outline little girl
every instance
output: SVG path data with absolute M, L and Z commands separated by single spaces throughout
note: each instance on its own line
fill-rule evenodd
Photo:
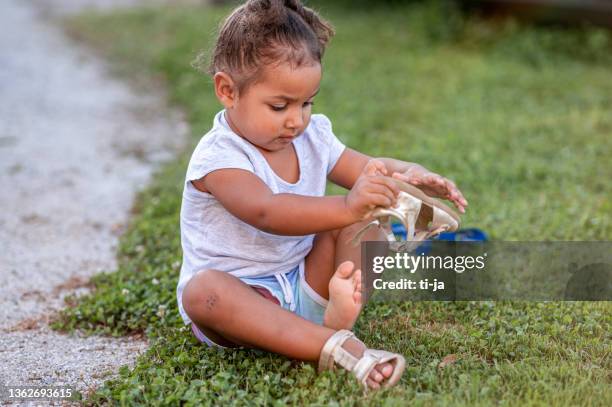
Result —
M 214 117 L 213 127 L 199 142 L 188 165 L 181 211 L 181 233 L 183 260 L 177 294 L 181 316 L 199 340 L 213 347 L 254 347 L 307 361 L 318 361 L 320 370 L 333 368 L 336 363 L 352 372 L 366 388 L 376 389 L 397 383 L 404 368 L 404 358 L 399 354 L 369 349 L 350 332 L 362 308 L 360 258 L 360 248 L 347 243 L 368 221 L 367 216 L 376 206 L 393 206 L 399 191 L 388 175 L 416 185 L 429 195 L 450 199 L 463 212 L 467 202 L 452 182 L 418 165 L 388 158 L 375 159 L 344 146 L 333 133 L 329 119 L 321 114 L 311 115 L 313 100 L 319 89 L 322 73 L 321 61 L 326 44 L 335 32 L 327 22 L 297 0 L 251 0 L 233 11 L 221 27 L 210 65 L 217 97 L 225 108 Z M 349 190 L 347 196 L 324 196 L 326 179 Z M 386 240 L 378 229 L 369 229 L 364 240 Z

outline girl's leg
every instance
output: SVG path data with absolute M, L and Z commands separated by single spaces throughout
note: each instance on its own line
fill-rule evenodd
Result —
M 360 222 L 341 229 L 320 233 L 315 236 L 313 247 L 305 261 L 305 278 L 307 282 L 319 295 L 329 300 L 324 317 L 324 326 L 336 329 L 352 329 L 362 308 L 361 287 L 361 245 L 353 246 L 350 242 L 357 232 L 363 228 L 368 222 Z M 380 364 L 372 371 L 369 382 L 371 387 L 378 388 L 381 381 L 393 374 L 393 368 L 390 363 Z M 363 235 L 362 241 L 386 241 L 386 237 L 380 229 L 372 228 Z
M 306 258 L 305 263 L 305 277 L 308 284 L 319 294 L 330 301 L 325 314 L 324 325 L 336 329 L 352 329 L 355 322 L 361 310 L 361 277 L 361 245 L 353 246 L 349 241 L 369 222 L 360 222 L 344 228 L 317 234 L 314 239 L 313 248 Z M 386 241 L 386 235 L 378 228 L 371 228 L 364 235 L 361 241 Z M 352 262 L 353 267 L 345 262 Z
M 257 294 L 253 289 L 235 277 L 227 273 L 214 270 L 207 270 L 199 273 L 190 280 L 183 293 L 183 304 L 187 313 L 194 323 L 208 334 L 211 331 L 234 342 L 281 354 L 291 358 L 314 362 L 318 361 L 323 346 L 336 330 L 306 320 L 282 308 Z M 359 341 L 350 339 L 342 347 L 359 358 L 366 346 Z M 368 381 L 369 385 L 374 388 L 379 387 L 379 382 L 383 380 L 380 364 L 378 368 L 373 370 Z
M 330 329 L 305 320 L 262 297 L 250 287 L 235 277 L 227 273 L 214 270 L 207 270 L 199 273 L 190 280 L 183 292 L 183 304 L 186 312 L 193 321 L 206 332 L 212 330 L 233 342 L 282 354 L 289 357 L 310 361 L 317 361 L 324 342 L 335 332 Z

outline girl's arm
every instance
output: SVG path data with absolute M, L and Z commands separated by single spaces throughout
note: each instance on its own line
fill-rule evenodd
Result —
M 396 185 L 388 179 L 377 174 L 384 168 L 382 164 L 374 162 L 365 167 L 363 173 L 359 176 L 350 192 L 345 196 L 334 196 L 316 197 L 291 194 L 274 194 L 262 180 L 251 172 L 239 169 L 225 169 L 213 171 L 201 179 L 192 182 L 197 189 L 213 194 L 229 212 L 243 221 L 263 231 L 281 235 L 305 235 L 344 227 L 367 218 L 369 212 L 377 206 L 389 206 L 395 203 L 396 196 L 399 192 Z
M 426 194 L 432 196 L 450 200 L 458 208 L 460 212 L 464 213 L 468 203 L 461 192 L 452 181 L 430 171 L 418 164 L 399 160 L 391 158 L 376 158 L 376 160 L 382 162 L 386 169 L 386 174 L 416 186 L 423 190 Z M 352 149 L 346 148 L 328 177 L 331 182 L 348 189 L 351 189 L 365 166 L 373 158 Z
M 351 189 L 368 162 L 374 158 L 347 147 L 342 154 L 327 178 L 334 183 L 347 189 Z M 412 168 L 424 168 L 417 164 L 389 158 L 376 158 L 377 161 L 381 161 L 387 169 L 387 173 L 390 177 L 394 172 L 402 173 L 408 171 Z

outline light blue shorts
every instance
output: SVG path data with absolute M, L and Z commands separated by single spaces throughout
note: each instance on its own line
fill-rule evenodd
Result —
M 279 273 L 275 275 L 263 277 L 248 277 L 240 278 L 241 281 L 254 288 L 259 294 L 284 308 L 309 321 L 322 325 L 324 313 L 329 301 L 319 295 L 313 288 L 309 286 L 305 279 L 305 265 L 303 260 L 297 267 L 286 273 Z M 192 323 L 192 330 L 197 339 L 206 344 L 212 347 L 226 348 L 209 339 L 196 325 Z

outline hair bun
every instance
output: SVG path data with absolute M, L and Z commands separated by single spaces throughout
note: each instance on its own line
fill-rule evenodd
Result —
M 259 20 L 259 24 L 264 25 L 276 25 L 285 20 L 287 12 L 284 0 L 249 0 L 246 5 L 246 10 Z
M 220 71 L 230 73 L 242 90 L 250 82 L 254 81 L 261 72 L 260 67 L 276 61 L 290 61 L 298 66 L 309 60 L 320 63 L 327 43 L 334 34 L 333 27 L 313 10 L 303 6 L 300 0 L 249 0 L 234 10 L 221 25 L 208 70 L 211 76 Z

